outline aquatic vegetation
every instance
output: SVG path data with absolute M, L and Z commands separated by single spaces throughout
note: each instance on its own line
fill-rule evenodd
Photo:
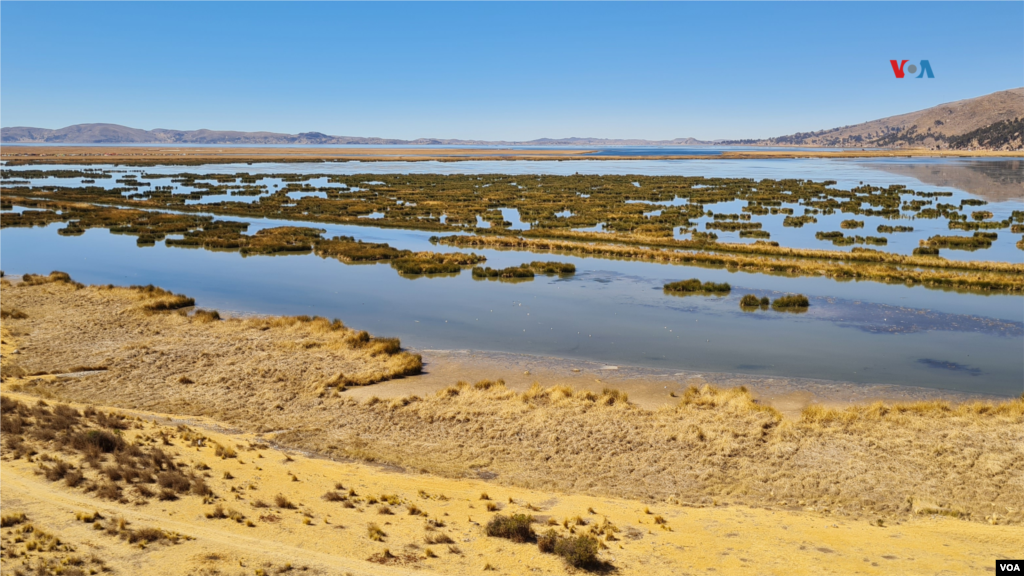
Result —
M 390 263 L 400 274 L 409 275 L 434 274 L 457 274 L 465 267 L 472 266 L 487 261 L 485 257 L 474 254 L 418 252 L 411 255 L 392 259 Z
M 716 283 L 708 281 L 703 283 L 697 278 L 674 282 L 665 284 L 663 288 L 666 293 L 727 293 L 731 291 L 731 286 L 727 283 Z
M 919 246 L 912 251 L 915 256 L 939 256 L 939 249 L 935 247 L 929 246 Z
M 914 228 L 911 226 L 896 226 L 880 225 L 876 228 L 878 233 L 892 233 L 909 232 L 913 232 Z
M 815 217 L 806 214 L 798 217 L 792 216 L 787 216 L 783 221 L 783 226 L 799 228 L 806 224 L 818 222 Z
M 718 266 L 731 270 L 741 270 L 822 276 L 840 279 L 861 279 L 950 288 L 1019 292 L 1024 291 L 1024 265 L 1005 263 L 986 263 L 974 269 L 973 262 L 958 262 L 956 269 L 963 265 L 964 271 L 945 267 L 950 261 L 936 258 L 934 266 L 930 257 L 900 257 L 899 264 L 872 264 L 857 262 L 845 264 L 829 260 L 816 261 L 808 259 L 758 258 L 737 255 L 673 250 L 659 250 L 627 245 L 614 245 L 527 238 L 464 235 L 432 238 L 433 242 L 455 246 L 479 248 L 500 248 L 571 254 L 583 256 L 621 258 L 640 261 Z M 879 253 L 857 252 L 850 255 L 857 258 L 872 258 Z M 1008 273 L 977 272 L 973 270 L 1000 270 Z
M 471 275 L 475 278 L 500 279 L 516 279 L 527 278 L 532 279 L 535 275 L 533 269 L 528 266 L 520 266 L 516 267 L 510 267 L 502 269 L 492 269 L 489 267 L 474 267 Z
M 488 267 L 473 267 L 472 274 L 474 278 L 495 279 L 533 279 L 537 274 L 566 276 L 575 274 L 575 264 L 550 261 L 534 261 L 530 263 L 525 263 L 518 266 L 501 269 L 492 269 Z
M 856 229 L 864 227 L 864 222 L 856 220 L 848 219 L 850 220 L 843 220 L 840 225 L 841 228 L 846 229 Z
M 533 261 L 528 265 L 536 274 L 553 275 L 571 275 L 575 274 L 576 268 L 574 264 L 551 261 Z
M 991 247 L 993 239 L 985 235 L 979 235 L 979 232 L 972 236 L 946 236 L 938 235 L 928 238 L 927 241 L 922 241 L 922 245 L 926 245 L 935 248 L 946 248 L 958 250 L 967 250 L 971 251 L 981 249 L 985 249 Z
M 770 238 L 770 234 L 768 231 L 760 230 L 741 230 L 739 233 L 740 238 L 753 238 L 766 239 Z
M 801 294 L 796 294 L 794 295 L 787 295 L 773 300 L 771 305 L 773 309 L 777 310 L 807 308 L 809 307 L 809 299 L 805 296 Z
M 760 299 L 752 294 L 747 294 L 742 297 L 740 301 L 740 306 L 743 307 L 754 308 L 759 307 L 760 303 Z
M 449 231 L 472 229 L 479 233 L 502 235 L 515 233 L 503 216 L 502 209 L 515 209 L 532 234 L 559 233 L 603 224 L 606 233 L 626 235 L 638 241 L 671 240 L 673 229 L 693 230 L 693 219 L 706 215 L 715 221 L 706 223 L 706 230 L 751 231 L 762 229 L 762 223 L 749 221 L 752 215 L 783 216 L 783 226 L 799 226 L 815 222 L 815 214 L 843 213 L 898 218 L 905 212 L 920 217 L 959 217 L 961 205 L 943 204 L 924 209 L 933 200 L 918 200 L 913 197 L 935 198 L 949 193 L 920 193 L 898 185 L 882 187 L 863 185 L 847 190 L 834 188 L 836 181 L 750 179 L 671 176 L 643 177 L 643 187 L 634 187 L 635 176 L 597 175 L 445 175 L 431 174 L 339 175 L 317 174 L 218 174 L 124 175 L 114 170 L 70 171 L 17 171 L 7 168 L 0 171 L 5 196 L 33 197 L 45 192 L 47 199 L 148 208 L 212 212 L 217 214 Z M 44 191 L 27 184 L 28 180 L 62 175 L 69 178 L 115 177 L 118 187 L 107 189 L 82 180 L 78 186 L 47 186 Z M 747 201 L 740 214 L 713 213 L 707 206 L 736 200 Z M 206 201 L 210 196 L 255 197 L 255 201 Z M 156 178 L 170 179 L 178 187 L 148 185 L 147 181 Z M 26 225 L 33 218 L 16 215 L 17 225 Z M 862 227 L 858 220 L 847 220 L 843 227 Z M 270 179 L 285 181 L 284 187 L 266 185 Z M 491 226 L 485 229 L 477 229 L 478 218 Z M 309 184 L 310 180 L 326 180 L 327 186 Z M 796 206 L 803 207 L 803 216 L 794 216 Z M 75 226 L 68 226 L 67 233 L 77 232 Z M 370 223 L 366 215 L 379 215 Z M 288 195 L 302 192 L 300 199 Z

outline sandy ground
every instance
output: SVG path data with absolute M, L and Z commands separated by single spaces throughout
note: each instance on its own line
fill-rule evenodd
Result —
M 372 396 L 387 399 L 416 395 L 423 396 L 434 393 L 458 381 L 503 380 L 510 389 L 521 393 L 537 383 L 544 387 L 562 385 L 598 393 L 609 387 L 628 392 L 630 401 L 643 408 L 653 410 L 677 404 L 680 396 L 688 387 L 710 385 L 722 388 L 747 387 L 761 403 L 775 408 L 788 417 L 796 419 L 809 406 L 839 408 L 876 402 L 909 402 L 939 399 L 954 402 L 977 400 L 1000 400 L 991 396 L 966 394 L 927 388 L 878 384 L 873 385 L 836 381 L 760 376 L 744 374 L 689 371 L 668 371 L 639 367 L 612 365 L 583 360 L 497 352 L 452 350 L 418 350 L 424 361 L 423 373 L 415 378 L 392 380 L 369 387 L 350 388 L 343 394 L 362 401 Z
M 426 148 L 255 148 L 164 146 L 29 146 L 5 145 L 0 153 L 0 158 L 13 165 L 50 163 L 71 164 L 125 163 L 135 165 L 186 163 L 270 162 L 357 161 L 384 161 L 533 160 L 570 159 L 611 160 L 708 159 L 707 155 L 616 156 L 594 155 L 594 150 L 578 149 L 525 150 L 484 148 L 476 149 Z M 865 150 L 806 151 L 784 150 L 724 151 L 717 159 L 787 158 L 956 157 L 1024 157 L 1024 152 L 952 151 L 938 151 L 923 149 L 891 150 Z
M 618 529 L 598 556 L 619 574 L 985 574 L 996 558 L 1015 556 L 1024 542 L 1019 526 L 995 526 L 956 520 L 942 516 L 916 517 L 881 527 L 867 521 L 851 521 L 785 509 L 736 506 L 687 507 L 495 486 L 483 480 L 451 479 L 361 463 L 325 460 L 262 445 L 262 436 L 227 432 L 223 424 L 206 419 L 133 411 L 119 411 L 141 419 L 133 434 L 170 434 L 173 446 L 165 448 L 187 462 L 209 465 L 206 475 L 218 502 L 254 521 L 255 526 L 204 516 L 214 507 L 191 495 L 173 502 L 121 503 L 106 501 L 39 476 L 37 463 L 4 458 L 1 491 L 4 513 L 24 512 L 30 522 L 72 544 L 80 555 L 98 555 L 117 574 L 254 574 L 260 568 L 270 575 L 291 564 L 295 572 L 318 574 L 481 574 L 489 564 L 497 574 L 559 574 L 572 572 L 556 556 L 540 553 L 536 545 L 485 537 L 482 526 L 495 514 L 526 513 L 534 516 L 541 531 L 550 517 L 561 527 L 564 520 L 582 518 L 576 532 L 610 523 Z M 99 512 L 104 518 L 125 518 L 131 526 L 153 526 L 193 538 L 176 544 L 152 544 L 143 549 L 96 530 L 75 518 L 80 513 Z M 339 484 L 365 500 L 351 509 L 320 498 Z M 401 504 L 390 506 L 394 515 L 380 515 L 364 498 L 382 493 L 399 497 Z M 205 447 L 191 447 L 175 436 L 181 423 L 208 437 Z M 4 574 L 12 574 L 25 558 L 10 558 L 16 544 L 3 552 Z M 240 447 L 236 458 L 216 458 L 213 443 Z M 441 532 L 453 539 L 456 553 L 446 544 L 426 544 L 426 535 Z M 387 535 L 382 542 L 371 541 L 366 530 L 369 523 L 377 523 Z M 292 511 L 273 507 L 274 495 L 285 494 L 297 507 Z M 386 550 L 397 558 L 382 565 L 367 559 Z M 430 532 L 425 529 L 429 518 L 445 525 Z M 410 503 L 423 510 L 428 516 L 408 514 Z M 253 508 L 257 500 L 269 502 L 271 508 Z M 489 512 L 484 505 L 495 502 L 501 510 Z M 33 398 L 18 394 L 8 396 L 34 403 Z M 427 547 L 438 557 L 427 558 Z M 667 523 L 654 523 L 658 515 Z
M 37 456 L 14 458 L 5 435 L 0 493 L 4 515 L 23 512 L 34 529 L 55 534 L 75 551 L 31 551 L 18 537 L 25 524 L 3 528 L 3 574 L 15 574 L 43 558 L 70 562 L 69 555 L 96 556 L 117 574 L 483 574 L 558 574 L 575 572 L 554 555 L 541 553 L 536 544 L 487 537 L 483 528 L 495 514 L 530 513 L 538 533 L 551 528 L 563 535 L 598 533 L 600 570 L 621 574 L 985 574 L 997 558 L 1016 557 L 1024 547 L 1020 523 L 1022 422 L 1019 406 L 947 408 L 935 403 L 828 411 L 821 402 L 856 403 L 856 396 L 828 395 L 834 384 L 815 382 L 766 383 L 759 393 L 783 412 L 782 416 L 742 393 L 683 387 L 702 382 L 728 383 L 734 375 L 648 374 L 635 369 L 526 357 L 426 351 L 426 375 L 325 393 L 321 381 L 333 362 L 358 362 L 346 347 L 285 346 L 331 336 L 275 319 L 203 322 L 175 313 L 145 314 L 138 307 L 153 300 L 130 291 L 57 283 L 12 287 L 4 281 L 1 356 L 5 374 L 0 392 L 33 406 L 41 393 L 52 407 L 60 396 L 139 418 L 123 435 L 129 441 L 168 437 L 167 451 L 205 478 L 214 496 L 185 495 L 174 501 L 130 498 L 115 502 L 41 476 L 43 457 L 58 451 L 42 436 L 33 441 Z M 176 543 L 131 544 L 75 518 L 96 511 L 108 519 L 124 518 L 129 528 L 155 527 L 189 537 Z M 12 362 L 32 369 L 104 365 L 105 370 L 72 374 L 16 375 Z M 294 381 L 255 369 L 267 363 L 296 364 Z M 509 385 L 449 387 L 454 380 L 476 381 L 504 377 Z M 633 382 L 628 404 L 600 391 Z M 914 391 L 881 388 L 865 394 L 914 398 Z M 351 508 L 322 498 L 328 490 L 350 495 Z M 206 517 L 218 503 L 241 520 Z M 279 493 L 295 504 L 293 510 L 274 506 Z M 234 456 L 217 457 L 216 445 L 236 448 Z M 548 389 L 531 386 L 538 378 L 562 384 Z M 383 540 L 370 539 L 369 524 L 381 527 Z M 204 350 L 199 361 L 189 360 L 193 343 Z M 443 532 L 453 543 L 427 543 Z M 373 500 L 392 500 L 386 515 Z M 72 453 L 61 457 L 87 471 Z

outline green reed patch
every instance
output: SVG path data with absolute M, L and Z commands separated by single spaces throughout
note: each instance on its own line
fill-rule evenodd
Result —
M 698 278 L 691 279 L 668 283 L 663 286 L 663 290 L 667 293 L 712 293 L 725 294 L 731 292 L 731 286 L 727 283 L 701 282 Z

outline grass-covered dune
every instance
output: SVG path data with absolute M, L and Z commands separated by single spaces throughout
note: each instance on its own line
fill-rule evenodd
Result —
M 155 289 L 84 287 L 64 278 L 38 278 L 24 286 L 2 282 L 5 338 L 17 339 L 25 353 L 4 360 L 4 377 L 23 376 L 18 391 L 66 400 L 216 418 L 247 431 L 275 432 L 275 441 L 327 455 L 386 463 L 449 477 L 484 476 L 504 485 L 704 506 L 723 502 L 808 510 L 851 518 L 894 519 L 919 514 L 940 514 L 980 522 L 1021 523 L 1024 514 L 1024 399 L 954 405 L 938 402 L 863 405 L 837 410 L 812 407 L 793 420 L 758 402 L 746 389 L 690 388 L 675 405 L 656 410 L 641 409 L 615 390 L 596 393 L 549 385 L 518 393 L 497 382 L 462 383 L 416 396 L 358 401 L 341 389 L 348 384 L 367 384 L 419 371 L 420 358 L 400 350 L 397 341 L 375 338 L 327 320 L 294 318 L 219 319 L 213 312 L 185 315 L 160 304 L 181 297 Z M 67 373 L 85 369 L 93 371 L 67 378 L 23 378 L 29 373 Z

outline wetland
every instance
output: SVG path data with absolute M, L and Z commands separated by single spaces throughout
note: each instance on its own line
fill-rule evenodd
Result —
M 3 268 L 10 274 L 63 270 L 88 283 L 155 284 L 196 297 L 197 305 L 232 314 L 305 314 L 344 318 L 375 333 L 394 334 L 413 349 L 481 350 L 655 368 L 818 379 L 865 384 L 891 384 L 999 396 L 1018 395 L 1024 375 L 1018 356 L 1024 341 L 1024 266 L 1020 242 L 1024 203 L 934 184 L 892 170 L 892 160 L 708 160 L 677 161 L 401 162 L 172 166 L 56 165 L 4 166 L 1 200 Z M 960 164 L 975 180 L 985 167 L 1002 170 L 999 159 L 941 160 L 947 176 Z M 674 292 L 664 288 L 682 278 L 699 278 L 700 286 L 730 285 L 731 291 Z M 771 306 L 761 302 L 791 302 L 798 293 L 809 306 Z M 671 298 L 665 294 L 706 294 L 712 298 Z

